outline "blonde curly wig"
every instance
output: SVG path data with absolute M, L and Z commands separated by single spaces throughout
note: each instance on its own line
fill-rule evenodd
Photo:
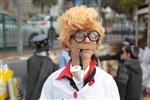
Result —
M 96 9 L 90 7 L 82 6 L 77 6 L 73 7 L 68 10 L 66 10 L 66 11 L 63 15 L 59 17 L 58 22 L 60 33 L 60 40 L 62 47 L 67 48 L 71 48 L 70 40 L 70 36 L 75 32 L 78 30 L 88 31 L 95 30 L 100 34 L 100 38 L 97 42 L 97 47 L 101 46 L 100 45 L 101 40 L 104 36 L 104 29 L 101 24 L 102 23 L 100 19 L 100 15 L 99 17 L 97 10 L 96 12 Z

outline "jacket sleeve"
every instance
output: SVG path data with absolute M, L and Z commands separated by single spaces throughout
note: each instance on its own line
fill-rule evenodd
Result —
M 119 51 L 112 55 L 113 54 L 108 54 L 101 56 L 100 56 L 97 58 L 101 61 L 106 60 L 120 60 L 121 58 L 122 50 Z
M 125 65 L 122 65 L 120 68 L 119 73 L 118 73 L 116 82 L 118 86 L 119 91 L 121 100 L 126 100 L 126 93 L 127 85 L 129 78 L 129 74 L 127 69 Z

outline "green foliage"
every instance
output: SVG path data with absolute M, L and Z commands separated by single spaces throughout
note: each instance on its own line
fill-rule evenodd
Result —
M 124 5 L 128 7 L 131 7 L 138 6 L 144 3 L 146 0 L 121 0 Z
M 130 16 L 128 17 L 132 16 L 133 11 L 134 13 L 134 8 L 145 3 L 146 0 L 114 0 L 111 2 L 109 2 L 109 5 L 113 5 L 111 6 L 116 12 L 121 13 L 126 13 L 128 15 Z

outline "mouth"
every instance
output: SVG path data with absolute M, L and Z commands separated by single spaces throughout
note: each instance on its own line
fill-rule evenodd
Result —
M 77 50 L 87 51 L 91 50 L 90 51 L 95 49 L 87 49 L 77 48 Z
M 82 53 L 89 53 L 95 51 L 92 49 L 79 49 L 82 50 Z

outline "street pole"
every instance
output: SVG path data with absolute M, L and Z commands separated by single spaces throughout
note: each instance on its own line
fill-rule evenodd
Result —
M 16 5 L 17 17 L 18 22 L 17 35 L 17 54 L 20 55 L 22 54 L 23 50 L 23 43 L 22 36 L 21 25 L 22 25 L 21 18 L 21 14 L 20 16 L 21 12 L 21 9 L 19 1 L 21 0 L 15 0 Z
M 148 2 L 148 23 L 147 30 L 148 28 L 147 35 L 147 47 L 150 48 L 150 0 Z
M 135 45 L 138 46 L 138 20 L 137 7 L 135 7 L 135 14 L 134 18 L 135 22 Z
M 97 0 L 97 4 L 98 8 L 97 6 L 98 10 L 100 16 L 101 14 L 101 0 Z

